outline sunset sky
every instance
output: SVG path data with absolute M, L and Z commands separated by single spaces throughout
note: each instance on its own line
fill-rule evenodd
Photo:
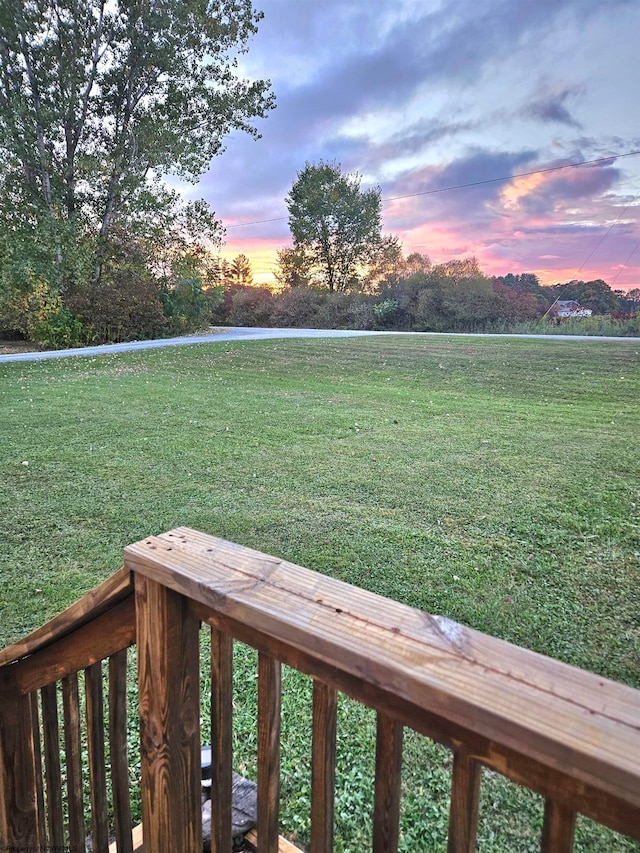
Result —
M 337 161 L 346 172 L 359 171 L 364 187 L 379 186 L 382 192 L 384 232 L 399 235 L 405 254 L 418 250 L 437 262 L 476 255 L 485 274 L 536 272 L 543 283 L 603 277 L 615 290 L 640 287 L 640 152 L 640 117 L 640 1 L 626 0 L 256 0 L 265 17 L 240 66 L 246 76 L 271 78 L 278 106 L 259 126 L 262 137 L 258 142 L 240 134 L 230 137 L 225 151 L 189 195 L 206 198 L 227 229 L 224 258 L 244 253 L 251 259 L 256 283 L 269 280 L 277 248 L 291 244 L 284 198 L 305 162 Z M 600 163 L 517 177 L 509 177 L 593 159 Z M 474 187 L 446 189 L 481 182 Z

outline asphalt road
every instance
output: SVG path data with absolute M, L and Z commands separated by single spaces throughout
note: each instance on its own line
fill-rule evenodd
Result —
M 415 332 L 385 332 L 377 331 L 271 328 L 230 327 L 217 330 L 207 334 L 93 346 L 62 350 L 12 353 L 0 355 L 0 362 L 21 361 L 32 361 L 75 356 L 93 356 L 108 355 L 123 352 L 174 346 L 235 341 L 248 341 L 267 339 L 310 338 L 341 338 L 361 336 L 390 335 L 405 335 L 433 337 L 449 336 L 453 333 Z M 514 334 L 510 335 L 472 334 L 459 334 L 458 337 L 532 338 L 537 339 L 576 341 L 623 341 L 640 343 L 640 338 L 562 335 L 536 335 Z

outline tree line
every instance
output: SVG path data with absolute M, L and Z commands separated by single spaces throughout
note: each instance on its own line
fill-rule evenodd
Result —
M 279 249 L 275 274 L 279 292 L 253 286 L 250 263 L 243 254 L 228 263 L 217 256 L 224 228 L 204 200 L 185 202 L 166 179 L 173 176 L 196 183 L 234 129 L 258 136 L 254 121 L 267 116 L 276 103 L 268 80 L 249 81 L 237 73 L 237 55 L 246 50 L 261 18 L 248 0 L 183 0 L 179 3 L 151 3 L 141 0 L 0 0 L 0 334 L 25 337 L 42 346 L 55 347 L 171 335 L 218 323 L 453 331 L 506 328 L 542 317 L 553 298 L 574 299 L 600 315 L 634 314 L 638 307 L 638 290 L 624 296 L 602 281 L 570 282 L 543 289 L 534 274 L 485 277 L 474 258 L 433 265 L 425 254 L 403 255 L 399 238 L 382 233 L 380 188 L 363 189 L 358 173 L 345 174 L 336 162 L 307 163 L 299 172 L 286 198 L 292 244 Z
M 602 280 L 560 283 L 553 286 L 542 286 L 534 273 L 499 276 L 484 276 L 475 257 L 433 265 L 426 255 L 416 253 L 401 257 L 393 270 L 388 270 L 374 287 L 354 287 L 331 291 L 328 287 L 305 284 L 289 285 L 275 292 L 269 287 L 245 287 L 233 285 L 225 288 L 223 300 L 214 312 L 213 321 L 222 324 L 252 326 L 279 326 L 411 331 L 464 332 L 554 331 L 567 330 L 571 324 L 564 320 L 542 319 L 556 299 L 574 300 L 594 313 L 594 318 L 580 318 L 577 322 L 585 333 L 611 333 L 636 335 L 640 333 L 640 289 L 628 292 L 614 291 Z

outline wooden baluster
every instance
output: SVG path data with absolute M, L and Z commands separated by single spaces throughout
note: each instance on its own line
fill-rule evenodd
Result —
M 260 853 L 278 853 L 279 797 L 281 704 L 281 663 L 261 652 L 258 661 L 258 801 L 257 832 Z
M 41 693 L 46 781 L 48 835 L 49 845 L 62 848 L 64 844 L 62 800 L 62 786 L 60 764 L 60 748 L 56 684 L 50 684 L 42 688 Z
M 77 674 L 73 673 L 62 680 L 62 686 L 67 783 L 68 808 L 69 816 L 69 845 L 71 849 L 82 850 L 85 844 L 85 834 L 82 773 L 81 728 L 78 682 Z
M 333 849 L 336 746 L 337 692 L 322 682 L 314 680 L 313 691 L 313 718 L 311 839 L 310 849 L 312 853 L 331 853 Z
M 109 658 L 109 722 L 110 754 L 115 831 L 118 853 L 132 853 L 131 817 L 127 741 L 127 649 L 123 649 Z
M 211 853 L 228 853 L 232 846 L 232 769 L 233 753 L 232 730 L 233 680 L 233 641 L 231 637 L 215 629 L 211 629 L 211 741 L 212 755 L 211 778 L 212 785 L 211 790 L 212 811 L 211 816 Z
M 0 670 L 0 768 L 0 839 L 7 849 L 31 847 L 39 849 L 40 842 L 38 826 L 37 789 L 38 780 L 36 774 L 34 748 L 34 723 L 31 695 L 20 695 L 14 678 L 4 670 Z
M 390 853 L 397 851 L 399 836 L 399 825 L 403 728 L 400 722 L 382 713 L 378 713 L 377 722 L 375 792 L 373 831 L 373 853 Z
M 173 851 L 184 853 L 202 853 L 202 840 L 200 727 L 199 622 L 193 614 L 186 598 L 139 574 L 136 578 L 139 702 L 141 726 L 142 801 L 145 853 L 167 853 Z
M 471 853 L 475 851 L 481 776 L 481 766 L 463 750 L 457 750 L 454 754 L 449 821 L 448 844 L 448 853 Z
M 545 806 L 541 848 L 541 853 L 570 853 L 573 849 L 575 829 L 576 814 L 554 800 L 546 799 Z
M 38 830 L 41 841 L 41 845 L 45 845 L 47 836 L 46 829 L 46 813 L 44 801 L 44 793 L 41 746 L 38 699 L 38 691 L 33 690 L 30 695 L 31 699 L 31 707 L 34 750 L 34 761 L 36 784 L 37 807 L 38 821 Z
M 97 662 L 85 670 L 85 680 L 87 727 L 92 826 L 93 850 L 97 853 L 108 853 L 108 829 L 105 758 L 103 693 L 101 662 Z

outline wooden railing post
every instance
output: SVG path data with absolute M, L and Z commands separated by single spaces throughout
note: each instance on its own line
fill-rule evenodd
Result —
M 30 695 L 21 695 L 13 679 L 2 670 L 0 674 L 0 849 L 39 849 L 40 842 L 45 843 L 45 839 L 39 839 L 37 798 L 32 709 L 32 701 Z
M 373 853 L 394 853 L 398 849 L 400 806 L 402 754 L 403 750 L 403 726 L 399 721 L 382 713 L 378 713 L 377 720 L 375 791 L 375 800 L 373 826 Z
M 228 635 L 212 628 L 211 635 L 211 745 L 212 749 L 211 796 L 212 804 L 216 804 L 211 813 L 211 853 L 228 853 L 232 848 L 232 786 L 233 740 L 232 722 L 233 706 L 233 639 Z
M 69 821 L 69 847 L 81 850 L 85 840 L 82 773 L 82 744 L 78 679 L 77 674 L 73 673 L 65 677 L 62 682 L 64 725 L 67 781 Z
M 138 652 L 139 706 L 141 726 L 142 804 L 145 853 L 165 853 L 170 850 L 185 853 L 202 853 L 201 787 L 200 783 L 199 624 L 192 612 L 186 598 L 145 577 L 136 576 L 136 605 Z
M 43 727 L 47 798 L 48 834 L 48 841 L 51 846 L 60 848 L 64 845 L 60 753 L 59 729 L 56 686 L 55 683 L 44 686 L 41 692 Z
M 481 769 L 479 764 L 466 752 L 462 749 L 457 749 L 454 753 L 448 839 L 448 853 L 473 853 L 476 848 L 476 838 L 481 777 Z
M 127 735 L 127 650 L 124 649 L 109 658 L 109 723 L 111 771 L 113 798 L 114 828 L 118 853 L 132 853 L 130 792 L 129 783 Z
M 336 755 L 337 692 L 323 682 L 315 681 L 313 689 L 313 728 L 312 751 L 312 799 L 310 853 L 331 853 L 334 848 L 334 816 Z
M 280 785 L 281 679 L 281 663 L 266 654 L 260 652 L 258 662 L 258 763 L 257 773 L 258 791 L 257 822 L 258 848 L 261 853 L 278 853 L 278 832 Z
M 541 848 L 541 853 L 570 853 L 573 849 L 575 831 L 576 813 L 555 801 L 548 798 L 545 802 L 544 818 Z

